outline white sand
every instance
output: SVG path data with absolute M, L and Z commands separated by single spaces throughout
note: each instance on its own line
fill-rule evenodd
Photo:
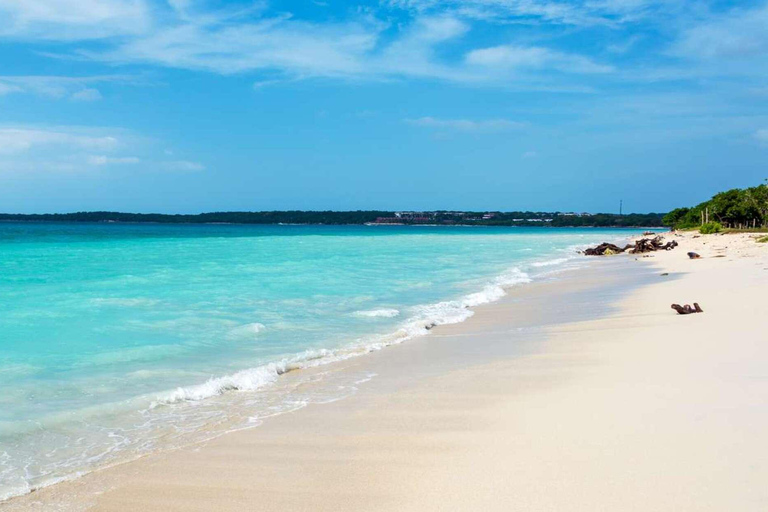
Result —
M 380 375 L 351 398 L 276 417 L 257 428 L 227 435 L 200 446 L 148 457 L 12 500 L 0 510 L 56 510 L 60 507 L 110 511 L 253 511 L 257 510 L 364 511 L 498 510 L 503 511 L 768 511 L 768 244 L 757 244 L 747 235 L 698 237 L 679 235 L 680 248 L 634 262 L 634 256 L 613 256 L 629 262 L 628 271 L 640 271 L 643 262 L 652 260 L 656 271 L 643 274 L 647 284 L 628 295 L 603 319 L 556 325 L 527 345 L 528 356 L 487 358 L 487 352 L 515 333 L 514 312 L 524 309 L 518 297 L 487 307 L 462 325 L 436 328 L 432 337 L 354 361 L 353 365 L 373 370 Z M 668 305 L 697 301 L 705 313 L 678 317 Z M 684 254 L 693 249 L 704 258 L 690 261 Z M 441 364 L 440 351 L 453 353 Z M 472 365 L 453 364 L 459 359 L 472 360 Z M 413 368 L 426 368 L 420 376 Z

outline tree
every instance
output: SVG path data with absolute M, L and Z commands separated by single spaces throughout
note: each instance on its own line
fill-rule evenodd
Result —
M 674 227 L 680 223 L 690 211 L 690 208 L 682 207 L 684 208 L 677 208 L 673 210 L 667 214 L 662 218 L 662 223 L 666 226 Z

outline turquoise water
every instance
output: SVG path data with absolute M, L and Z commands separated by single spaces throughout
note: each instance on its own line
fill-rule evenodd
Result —
M 0 499 L 118 460 L 121 454 L 139 454 L 159 447 L 162 440 L 183 436 L 226 420 L 232 422 L 219 398 L 232 392 L 247 397 L 253 418 L 280 411 L 281 398 L 267 393 L 284 371 L 359 355 L 427 333 L 427 326 L 462 321 L 473 313 L 467 308 L 500 298 L 505 286 L 522 285 L 558 268 L 580 264 L 574 247 L 635 234 L 631 231 L 584 229 L 357 226 L 333 227 L 301 226 L 63 224 L 0 224 L 0 431 Z

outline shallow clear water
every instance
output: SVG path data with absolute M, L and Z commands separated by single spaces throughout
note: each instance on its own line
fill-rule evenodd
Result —
M 0 498 L 25 492 L 31 488 L 114 461 L 124 452 L 139 453 L 159 447 L 161 439 L 180 437 L 228 418 L 215 397 L 234 391 L 248 394 L 255 418 L 296 405 L 266 392 L 282 372 L 358 355 L 426 332 L 427 325 L 458 322 L 472 315 L 468 307 L 495 300 L 503 294 L 502 287 L 523 284 L 562 264 L 578 264 L 575 246 L 628 236 L 634 231 L 583 229 L 356 226 L 333 227 L 301 226 L 63 224 L 0 224 L 0 395 Z

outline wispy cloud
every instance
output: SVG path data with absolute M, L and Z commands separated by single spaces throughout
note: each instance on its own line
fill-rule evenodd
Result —
M 467 119 L 442 119 L 431 117 L 423 117 L 415 119 L 406 119 L 405 121 L 409 124 L 422 127 L 441 130 L 450 130 L 468 132 L 489 132 L 514 129 L 519 129 L 525 127 L 526 123 L 504 119 L 475 120 Z
M 360 22 L 316 24 L 281 16 L 270 18 L 263 18 L 247 23 L 232 23 L 227 20 L 211 20 L 183 23 L 162 29 L 144 37 L 134 38 L 106 52 L 80 51 L 82 56 L 107 62 L 127 63 L 138 62 L 227 74 L 259 70 L 282 70 L 296 75 L 325 76 L 356 75 L 362 72 L 363 56 L 373 49 L 382 26 Z
M 112 83 L 140 83 L 136 77 L 125 75 L 104 75 L 79 77 L 38 75 L 18 76 L 0 76 L 0 96 L 11 94 L 33 94 L 58 99 L 65 98 L 77 101 L 94 101 L 102 98 L 101 92 L 95 86 L 99 84 Z
M 8 173 L 83 172 L 103 172 L 140 164 L 140 171 L 203 171 L 205 166 L 197 162 L 185 160 L 169 160 L 169 150 L 161 149 L 156 141 L 127 130 L 116 128 L 89 128 L 76 126 L 0 126 L 0 172 Z
M 29 6 L 19 7 L 11 0 L 0 0 L 0 11 L 13 11 L 15 18 L 29 20 L 15 27 L 16 32 L 0 31 L 0 37 L 23 33 L 34 39 L 31 33 L 22 29 L 34 20 L 47 20 L 68 27 L 67 36 L 76 41 L 77 30 L 82 32 L 81 43 L 67 46 L 58 53 L 45 49 L 48 57 L 74 58 L 119 65 L 141 64 L 225 74 L 248 73 L 264 75 L 254 80 L 255 86 L 316 77 L 352 80 L 435 79 L 462 83 L 502 85 L 557 90 L 562 87 L 545 80 L 532 80 L 532 75 L 549 71 L 577 74 L 601 73 L 611 69 L 609 65 L 594 62 L 588 57 L 524 43 L 478 49 L 469 37 L 476 19 L 456 9 L 432 9 L 399 20 L 388 12 L 363 9 L 345 18 L 304 20 L 289 13 L 270 11 L 262 4 L 242 9 L 204 9 L 205 4 L 177 0 L 168 4 L 150 6 L 139 0 L 110 0 L 88 12 L 79 5 L 70 12 L 52 0 L 44 0 L 37 10 Z M 33 81 L 31 77 L 9 77 L 0 81 L 0 94 L 36 90 L 49 94 L 68 95 L 77 100 L 97 100 L 101 94 L 93 85 L 52 79 Z M 105 26 L 121 13 L 126 16 L 126 25 L 133 27 L 120 37 L 92 44 L 92 25 Z M 570 8 L 528 0 L 523 3 L 488 2 L 489 6 L 510 8 L 526 17 L 531 10 L 546 12 L 555 19 L 557 10 Z M 528 69 L 527 77 L 515 72 L 521 67 Z M 85 0 L 85 4 L 99 3 L 95 0 Z M 62 0 L 66 5 L 76 0 Z
M 149 9 L 144 0 L 0 0 L 0 36 L 22 39 L 65 40 L 79 40 L 141 33 L 150 26 Z
M 71 99 L 77 101 L 96 101 L 102 99 L 102 96 L 99 90 L 94 88 L 87 88 L 76 92 L 71 95 Z
M 87 160 L 91 165 L 102 166 L 112 164 L 136 164 L 140 162 L 140 159 L 137 157 L 112 157 L 104 155 L 90 155 Z
M 606 0 L 571 2 L 548 0 L 390 0 L 390 5 L 418 12 L 429 12 L 446 9 L 466 17 L 487 21 L 509 24 L 520 24 L 543 23 L 579 26 L 602 26 L 615 27 L 624 23 L 636 21 L 670 8 L 669 3 L 662 0 Z
M 765 57 L 768 50 L 768 4 L 754 9 L 746 9 L 738 8 L 728 12 L 710 16 L 709 18 L 684 30 L 671 49 L 672 54 L 692 59 L 704 60 L 722 58 L 737 59 L 757 57 Z
M 768 145 L 768 129 L 758 129 L 753 135 L 756 140 L 761 143 L 764 144 Z
M 607 73 L 613 71 L 613 67 L 597 63 L 587 57 L 560 52 L 540 47 L 525 47 L 509 45 L 498 46 L 474 50 L 467 54 L 466 60 L 469 64 L 499 70 L 532 69 L 547 69 L 570 73 Z
M 607 51 L 614 54 L 624 54 L 630 51 L 641 40 L 640 36 L 635 35 L 623 40 L 625 41 L 609 44 L 606 48 Z
M 391 0 L 353 10 L 341 15 L 294 13 L 276 9 L 265 2 L 223 7 L 217 2 L 182 0 L 39 0 L 35 2 L 0 0 L 0 38 L 46 42 L 45 55 L 94 61 L 112 65 L 144 65 L 208 72 L 226 75 L 252 73 L 254 88 L 312 78 L 390 81 L 417 79 L 540 91 L 593 92 L 607 83 L 600 75 L 610 74 L 626 82 L 693 80 L 724 73 L 716 66 L 705 67 L 697 62 L 735 57 L 753 59 L 742 69 L 760 76 L 768 51 L 768 7 L 722 11 L 670 0 L 597 0 L 569 2 L 553 0 Z M 90 102 L 102 96 L 95 82 L 66 82 L 65 77 L 0 77 L 0 95 L 29 92 Z M 635 42 L 649 40 L 661 32 L 664 36 L 642 47 L 665 58 L 654 62 L 652 54 L 640 67 L 630 57 L 638 53 Z M 598 38 L 611 34 L 597 46 L 585 43 L 588 30 Z M 511 24 L 526 26 L 518 31 L 499 26 Z M 50 40 L 67 42 L 57 49 Z M 633 30 L 642 24 L 643 32 Z
M 66 128 L 59 128 L 41 129 L 12 127 L 10 128 L 0 128 L 0 154 L 15 154 L 27 152 L 32 149 L 45 148 L 60 146 L 91 150 L 111 150 L 116 148 L 118 144 L 118 139 L 110 135 L 92 135 L 81 129 Z
M 168 170 L 175 171 L 192 172 L 196 172 L 205 170 L 205 165 L 199 162 L 190 161 L 182 160 L 172 161 L 164 162 L 161 164 L 163 168 Z

